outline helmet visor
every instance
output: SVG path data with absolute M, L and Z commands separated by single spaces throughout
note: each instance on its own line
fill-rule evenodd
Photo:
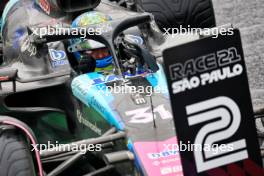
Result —
M 108 48 L 101 48 L 99 49 L 95 49 L 87 51 L 82 51 L 83 56 L 84 55 L 88 55 L 95 59 L 95 60 L 99 60 L 110 56 L 110 54 L 108 50 Z

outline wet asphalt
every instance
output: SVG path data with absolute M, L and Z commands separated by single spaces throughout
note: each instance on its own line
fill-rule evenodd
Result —
M 254 108 L 264 108 L 264 0 L 212 0 L 214 6 L 217 25 L 222 25 L 228 23 L 232 23 L 236 27 L 240 28 L 245 57 L 247 69 L 252 100 Z M 264 129 L 263 124 L 260 119 L 256 123 L 258 130 L 258 132 L 264 134 Z M 260 143 L 264 150 L 264 140 L 261 140 Z M 263 119 L 264 123 L 264 117 Z

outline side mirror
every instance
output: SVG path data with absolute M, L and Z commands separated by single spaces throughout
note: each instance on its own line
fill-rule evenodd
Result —
M 0 89 L 1 91 L 2 87 L 1 83 L 4 82 L 13 82 L 13 91 L 16 92 L 16 86 L 15 81 L 17 77 L 17 74 L 18 70 L 13 68 L 9 68 L 11 67 L 7 68 L 0 68 Z
M 0 71 L 0 82 L 14 81 L 16 79 L 18 70 L 13 68 L 1 68 Z

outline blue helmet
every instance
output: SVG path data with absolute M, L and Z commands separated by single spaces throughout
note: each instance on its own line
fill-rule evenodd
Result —
M 93 57 L 96 61 L 96 67 L 99 68 L 103 68 L 108 66 L 112 63 L 113 59 L 109 52 L 108 48 L 103 44 L 93 40 L 78 38 L 80 39 L 74 39 L 70 40 L 71 46 L 69 47 L 76 48 L 73 53 L 77 60 L 81 60 L 84 56 L 89 56 Z M 72 26 L 73 28 L 80 27 L 87 27 L 90 25 L 94 25 L 104 23 L 112 20 L 112 18 L 111 17 L 100 12 L 92 11 L 83 14 L 79 16 L 73 21 Z

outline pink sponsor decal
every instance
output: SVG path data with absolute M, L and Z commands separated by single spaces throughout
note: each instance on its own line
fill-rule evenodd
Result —
M 39 4 L 42 9 L 48 14 L 50 14 L 51 7 L 50 6 L 49 2 L 46 0 L 39 0 Z
M 135 142 L 134 145 L 135 150 L 139 158 L 145 169 L 146 173 L 150 176 L 183 176 L 182 167 L 179 152 L 176 148 L 177 144 L 177 139 L 178 138 L 174 137 L 164 141 L 148 142 Z

